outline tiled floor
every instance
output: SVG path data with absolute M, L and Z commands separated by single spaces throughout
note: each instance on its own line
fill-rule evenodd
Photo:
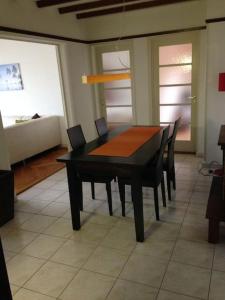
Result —
M 127 217 L 122 219 L 117 184 L 113 182 L 113 197 L 114 217 L 109 217 L 104 185 L 96 185 L 96 200 L 91 199 L 90 184 L 84 184 L 84 211 L 82 215 L 82 229 L 78 232 L 72 230 L 70 215 L 68 191 L 65 168 L 19 196 L 16 205 L 16 215 L 14 220 L 0 229 L 6 258 L 10 281 L 15 300 L 49 300 L 53 299 L 68 300 L 154 300 L 185 300 L 198 299 L 225 300 L 225 239 L 215 246 L 207 243 L 207 221 L 205 217 L 206 204 L 210 185 L 210 178 L 198 174 L 200 159 L 186 155 L 176 155 L 177 192 L 173 194 L 173 200 L 164 208 L 160 206 L 160 222 L 155 221 L 152 190 L 144 189 L 144 207 L 146 239 L 144 243 L 136 243 L 135 238 L 133 214 L 129 187 L 126 193 L 126 201 Z

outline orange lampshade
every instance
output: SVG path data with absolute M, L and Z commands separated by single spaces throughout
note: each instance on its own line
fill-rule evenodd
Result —
M 120 80 L 131 79 L 131 74 L 129 73 L 119 73 L 115 74 L 102 74 L 90 75 L 86 75 L 82 76 L 82 83 L 85 84 L 90 84 L 101 83 L 113 81 Z

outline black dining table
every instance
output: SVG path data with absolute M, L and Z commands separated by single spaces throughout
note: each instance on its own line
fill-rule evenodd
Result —
M 133 154 L 128 157 L 109 156 L 97 155 L 87 155 L 93 150 L 106 143 L 123 132 L 132 127 L 130 126 L 121 126 L 94 140 L 88 143 L 76 150 L 67 153 L 56 160 L 66 164 L 70 202 L 73 230 L 79 230 L 81 226 L 80 219 L 80 212 L 83 208 L 82 182 L 79 177 L 79 171 L 85 172 L 94 176 L 94 174 L 103 175 L 118 176 L 129 177 L 131 180 L 131 192 L 134 211 L 134 214 L 136 237 L 137 242 L 144 242 L 144 228 L 143 205 L 143 201 L 141 175 L 143 170 L 155 155 L 159 149 L 162 135 L 162 129 L 154 135 L 136 150 Z

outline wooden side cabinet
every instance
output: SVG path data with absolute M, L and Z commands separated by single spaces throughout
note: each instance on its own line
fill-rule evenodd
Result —
M 14 175 L 13 171 L 5 170 L 0 170 L 0 226 L 4 225 L 5 223 L 14 218 Z

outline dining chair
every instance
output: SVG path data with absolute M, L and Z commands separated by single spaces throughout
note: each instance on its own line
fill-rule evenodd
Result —
M 166 204 L 165 185 L 164 181 L 163 170 L 163 157 L 164 153 L 167 143 L 169 132 L 169 126 L 162 130 L 164 131 L 163 132 L 161 142 L 159 150 L 156 155 L 149 163 L 143 171 L 141 181 L 142 179 L 142 187 L 149 187 L 153 188 L 154 192 L 154 202 L 155 208 L 156 220 L 159 220 L 159 215 L 158 192 L 158 187 L 161 183 L 163 205 L 165 208 Z M 122 216 L 125 216 L 125 185 L 131 185 L 131 180 L 132 179 L 128 178 L 119 177 L 118 180 L 119 191 L 122 208 Z
M 168 156 L 164 157 L 163 164 L 163 169 L 166 173 L 167 182 L 167 186 L 168 196 L 169 200 L 171 200 L 171 180 L 173 184 L 173 189 L 176 190 L 176 178 L 175 174 L 174 155 L 174 149 L 177 133 L 178 130 L 180 125 L 181 119 L 182 118 L 179 118 L 175 121 L 172 135 L 168 140 L 168 150 L 167 155 Z
M 78 170 L 79 177 L 82 182 L 91 182 L 92 199 L 95 199 L 95 192 L 94 183 L 105 183 L 106 185 L 106 189 L 108 201 L 109 209 L 109 213 L 112 217 L 113 213 L 112 206 L 112 202 L 111 181 L 114 179 L 113 176 L 107 176 L 88 174 L 90 173 L 85 172 L 85 170 Z M 68 129 L 67 130 L 67 131 L 71 146 L 74 151 L 78 150 L 85 146 L 86 142 L 81 125 L 77 125 Z
M 108 134 L 108 129 L 106 121 L 104 117 L 103 117 L 101 118 L 100 118 L 96 120 L 95 119 L 95 123 L 98 135 L 101 136 L 106 134 L 107 132 Z

